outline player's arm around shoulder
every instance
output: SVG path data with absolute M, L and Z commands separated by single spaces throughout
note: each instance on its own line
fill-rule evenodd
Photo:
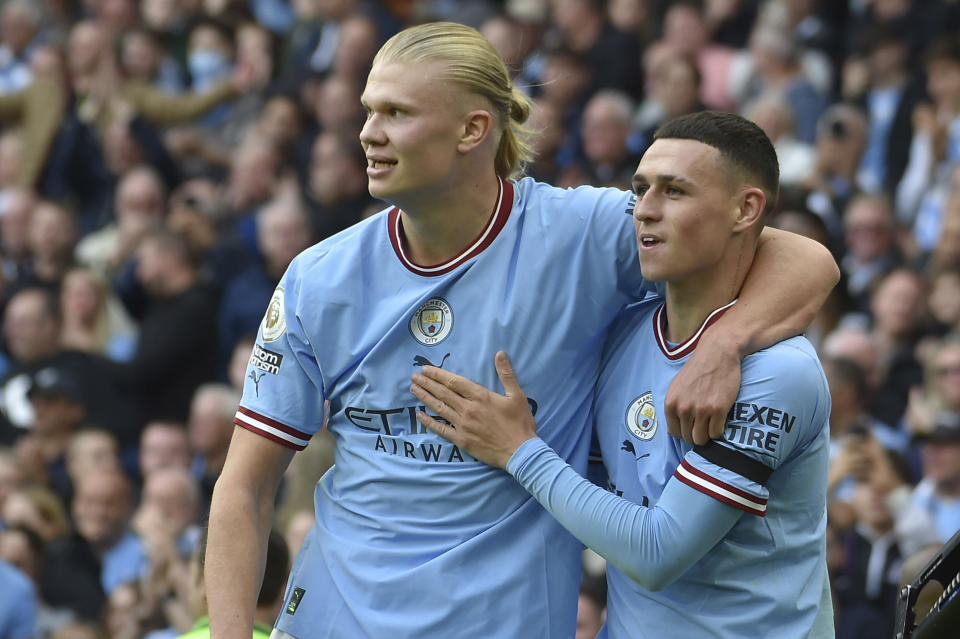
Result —
M 274 500 L 281 478 L 293 455 L 293 450 L 243 428 L 236 427 L 222 472 L 216 483 L 211 504 L 207 549 L 205 560 L 205 577 L 212 639 L 249 636 L 253 633 L 253 619 L 257 596 L 264 569 L 266 541 L 273 520 Z
M 803 332 L 810 324 L 839 278 L 839 270 L 828 250 L 819 243 L 789 232 L 766 227 L 761 234 L 754 260 L 739 293 L 738 302 L 704 333 L 694 354 L 672 382 L 665 403 L 667 422 L 671 434 L 698 444 L 705 444 L 710 437 L 720 438 L 724 427 L 723 412 L 727 410 L 740 387 L 738 362 L 746 355 Z

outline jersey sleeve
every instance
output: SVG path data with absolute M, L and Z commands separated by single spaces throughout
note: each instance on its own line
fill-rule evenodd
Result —
M 669 482 L 656 505 L 645 507 L 601 489 L 577 473 L 542 440 L 535 438 L 523 444 L 510 459 L 507 469 L 556 520 L 582 542 L 647 589 L 658 590 L 669 585 L 712 548 L 730 529 L 741 515 L 740 511 L 673 480 Z
M 300 276 L 296 259 L 275 290 L 260 326 L 255 344 L 248 363 L 241 402 L 234 419 L 236 425 L 294 450 L 302 450 L 308 445 L 310 438 L 323 427 L 324 386 L 320 367 L 301 320 L 303 308 L 307 307 L 304 290 L 304 281 Z
M 743 362 L 741 391 L 727 418 L 723 438 L 695 447 L 685 454 L 674 475 L 677 480 L 708 496 L 753 515 L 765 516 L 769 494 L 767 482 L 776 469 L 803 451 L 826 426 L 830 403 L 826 380 L 815 354 L 806 342 L 796 338 L 750 356 Z

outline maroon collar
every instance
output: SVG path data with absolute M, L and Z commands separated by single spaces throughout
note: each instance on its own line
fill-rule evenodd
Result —
M 497 202 L 484 229 L 464 251 L 443 263 L 430 266 L 424 266 L 414 263 L 405 253 L 403 246 L 403 232 L 400 209 L 395 206 L 388 214 L 388 229 L 390 241 L 399 260 L 409 271 L 422 276 L 436 276 L 448 273 L 470 259 L 478 255 L 490 245 L 505 225 L 509 217 L 512 207 L 514 191 L 512 183 L 498 178 L 499 185 Z
M 653 319 L 656 340 L 663 354 L 670 360 L 678 360 L 692 353 L 695 349 L 700 338 L 706 329 L 718 320 L 737 300 L 735 299 L 726 305 L 715 310 L 708 316 L 698 330 L 689 339 L 682 343 L 671 347 L 666 338 L 666 321 L 665 304 L 661 305 L 654 314 Z

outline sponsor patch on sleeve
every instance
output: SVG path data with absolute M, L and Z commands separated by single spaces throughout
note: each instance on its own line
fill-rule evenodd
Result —
M 266 349 L 255 343 L 249 362 L 250 365 L 267 373 L 275 375 L 279 373 L 280 367 L 283 359 L 283 355 Z

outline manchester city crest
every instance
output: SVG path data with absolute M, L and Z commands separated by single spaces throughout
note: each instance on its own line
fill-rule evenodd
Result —
M 424 345 L 431 346 L 437 344 L 445 339 L 452 329 L 454 317 L 451 308 L 443 298 L 433 297 L 420 306 L 411 318 L 409 326 L 411 333 L 416 340 Z
M 271 342 L 277 339 L 285 332 L 286 326 L 284 304 L 284 291 L 282 287 L 277 287 L 270 301 L 262 323 L 261 331 L 264 342 Z
M 633 401 L 628 408 L 626 415 L 626 427 L 636 437 L 643 440 L 650 440 L 654 435 L 658 426 L 654 398 L 652 392 L 647 392 L 642 395 Z

